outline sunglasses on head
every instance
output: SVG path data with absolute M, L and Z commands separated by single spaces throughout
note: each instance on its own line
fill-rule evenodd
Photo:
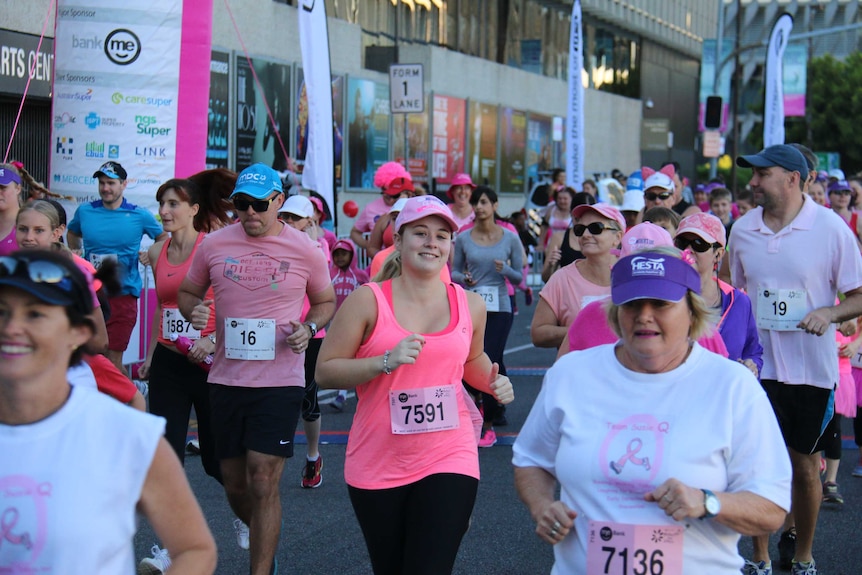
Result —
M 250 206 L 257 213 L 267 212 L 271 204 L 277 196 L 273 196 L 266 200 L 251 200 L 238 197 L 233 199 L 233 203 L 236 209 L 241 212 L 246 212 Z
M 6 277 L 18 274 L 26 273 L 31 281 L 35 283 L 42 283 L 53 284 L 68 292 L 72 292 L 72 284 L 68 270 L 57 264 L 47 261 L 31 261 L 25 258 L 19 257 L 4 256 L 0 258 L 0 277 Z
M 718 243 L 710 243 L 699 237 L 689 238 L 677 236 L 674 241 L 675 246 L 682 251 L 689 247 L 694 251 L 702 254 L 712 248 L 718 248 L 722 246 Z
M 650 201 L 655 201 L 658 199 L 662 200 L 666 200 L 672 196 L 672 192 L 663 192 L 658 194 L 651 192 L 644 192 L 644 199 Z
M 594 236 L 602 234 L 605 230 L 614 231 L 620 231 L 620 229 L 616 227 L 607 225 L 602 222 L 595 222 L 588 225 L 579 224 L 575 224 L 572 229 L 575 236 L 580 237 L 584 236 L 585 231 L 589 231 Z

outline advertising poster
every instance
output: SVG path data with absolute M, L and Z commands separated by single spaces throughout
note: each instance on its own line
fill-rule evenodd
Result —
M 174 176 L 176 161 L 177 108 L 179 89 L 179 60 L 176 56 L 181 50 L 183 1 L 179 0 L 155 0 L 148 5 L 146 22 L 142 22 L 136 9 L 117 5 L 107 8 L 99 2 L 70 2 L 63 0 L 58 4 L 55 43 L 55 61 L 50 188 L 60 194 L 73 196 L 79 204 L 98 199 L 97 181 L 91 175 L 107 160 L 119 161 L 129 174 L 125 196 L 129 201 L 156 210 L 155 192 L 162 182 Z
M 373 179 L 376 169 L 390 159 L 389 127 L 390 110 L 389 105 L 389 85 L 358 78 L 349 78 L 347 94 L 348 150 L 348 187 L 355 189 L 374 189 Z
M 425 99 L 425 112 L 408 114 L 393 114 L 393 148 L 396 161 L 403 164 L 405 155 L 404 146 L 404 119 L 407 118 L 407 135 L 408 147 L 407 151 L 408 169 L 414 181 L 428 184 L 428 162 L 429 114 L 430 95 L 426 94 Z
M 262 88 L 258 89 L 248 61 L 244 55 L 237 55 L 237 84 L 235 158 L 236 170 L 240 171 L 254 163 L 261 162 L 271 166 L 278 171 L 284 171 L 287 167 L 286 158 L 290 141 L 290 66 L 253 57 L 251 61 Z M 268 117 L 271 113 L 273 121 Z
M 527 129 L 526 113 L 510 108 L 502 108 L 500 168 L 500 192 L 512 192 L 523 193 L 525 182 L 525 160 Z
M 432 145 L 433 161 L 432 176 L 438 184 L 449 184 L 454 174 L 465 172 L 465 137 L 466 103 L 464 99 L 446 96 L 434 95 L 432 117 L 433 132 Z
M 716 95 L 722 97 L 722 112 L 720 129 L 723 133 L 728 127 L 731 87 L 731 79 L 733 67 L 732 62 L 729 62 L 721 68 L 721 73 L 718 80 L 718 84 L 714 88 L 716 64 L 716 39 L 704 39 L 703 43 L 699 97 L 698 130 L 705 131 L 706 99 L 711 95 Z M 721 59 L 718 65 L 727 60 L 733 51 L 733 39 L 723 39 Z
M 551 117 L 535 114 L 530 114 L 527 123 L 526 158 L 526 175 L 528 182 L 535 183 L 553 169 L 552 142 L 551 133 L 552 121 Z
M 227 168 L 229 163 L 228 142 L 229 73 L 230 57 L 228 53 L 213 51 L 211 55 L 210 70 L 210 83 L 207 136 L 206 169 Z
M 784 100 L 784 117 L 804 117 L 806 104 L 807 71 L 808 47 L 803 43 L 792 43 L 787 45 L 784 53 L 783 74 Z
M 469 120 L 470 124 L 469 141 L 469 172 L 474 183 L 478 185 L 483 184 L 496 189 L 498 185 L 497 180 L 497 140 L 498 110 L 496 105 L 479 102 L 471 101 L 469 107 Z
M 335 188 L 341 187 L 344 143 L 343 139 L 344 127 L 343 111 L 344 107 L 344 77 L 332 75 L 332 95 L 334 154 Z M 295 96 L 296 105 L 295 128 L 295 144 L 294 159 L 299 163 L 304 162 L 307 154 L 308 140 L 307 133 L 308 119 L 307 95 L 305 86 L 304 75 L 302 68 L 297 68 L 297 92 Z

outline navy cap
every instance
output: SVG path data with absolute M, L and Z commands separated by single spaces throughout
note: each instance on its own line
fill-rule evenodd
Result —
M 127 180 L 127 173 L 120 163 L 111 161 L 109 161 L 101 165 L 99 169 L 93 174 L 93 178 L 97 178 L 102 175 L 112 179 Z
M 807 177 L 809 171 L 807 162 L 804 156 L 799 150 L 792 146 L 787 144 L 778 144 L 767 147 L 757 154 L 741 156 L 737 157 L 736 164 L 741 167 L 748 168 L 762 168 L 774 166 L 778 166 L 790 171 L 794 171 L 799 172 L 802 177 Z

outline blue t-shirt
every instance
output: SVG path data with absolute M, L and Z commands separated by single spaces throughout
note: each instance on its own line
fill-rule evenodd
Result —
M 101 200 L 79 205 L 67 229 L 82 237 L 85 257 L 98 268 L 103 259 L 115 257 L 119 264 L 120 281 L 122 285 L 121 294 L 139 297 L 142 285 L 138 267 L 138 256 L 141 240 L 144 234 L 154 239 L 163 231 L 161 226 L 150 212 L 131 203 L 124 199 L 121 205 L 115 210 L 105 209 Z

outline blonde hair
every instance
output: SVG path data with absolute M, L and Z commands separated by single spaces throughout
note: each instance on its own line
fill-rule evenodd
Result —
M 29 211 L 34 211 L 39 213 L 48 218 L 52 231 L 60 227 L 60 217 L 55 206 L 48 202 L 43 200 L 36 200 L 24 205 L 19 211 L 16 220 L 16 224 L 20 221 L 21 215 Z
M 692 290 L 688 290 L 685 297 L 691 316 L 689 335 L 692 340 L 697 340 L 713 331 L 713 326 L 717 324 L 718 319 L 713 311 L 701 296 Z M 619 314 L 620 306 L 614 303 L 609 297 L 605 304 L 605 309 L 609 326 L 618 337 L 623 337 L 619 321 Z M 639 251 L 638 253 L 646 252 L 667 255 L 681 259 L 682 253 L 679 249 L 669 246 L 662 246 Z
M 402 264 L 400 251 L 396 250 L 387 256 L 381 268 L 375 276 L 370 280 L 374 282 L 381 282 L 392 279 L 401 275 L 401 270 Z

